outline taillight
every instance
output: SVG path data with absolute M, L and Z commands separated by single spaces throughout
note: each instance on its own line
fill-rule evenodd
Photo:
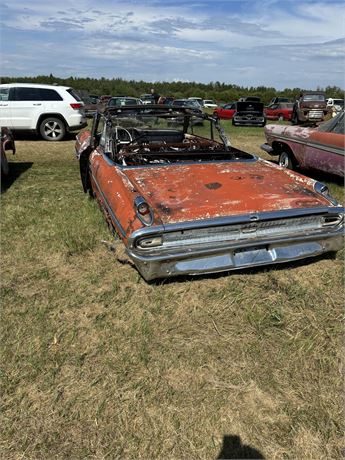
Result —
M 140 220 L 144 225 L 148 226 L 152 225 L 153 221 L 153 213 L 148 204 L 143 197 L 139 196 L 135 198 L 134 203 L 135 210 L 137 215 Z
M 71 108 L 75 110 L 81 109 L 83 106 L 83 104 L 79 103 L 70 103 Z

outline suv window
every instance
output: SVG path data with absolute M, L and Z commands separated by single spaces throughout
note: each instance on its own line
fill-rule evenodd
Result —
M 82 100 L 82 99 L 76 91 L 75 92 L 72 88 L 68 88 L 70 89 L 67 89 L 67 92 L 77 101 L 81 102 Z
M 22 87 L 15 87 L 17 88 L 13 88 L 13 93 L 11 90 L 11 99 L 15 101 L 37 101 L 41 100 L 40 88 Z
M 0 100 L 3 101 L 8 101 L 9 95 L 9 88 L 0 88 Z
M 60 94 L 55 91 L 56 90 L 48 89 L 40 89 L 41 100 L 44 101 L 62 101 L 63 99 L 60 95 Z

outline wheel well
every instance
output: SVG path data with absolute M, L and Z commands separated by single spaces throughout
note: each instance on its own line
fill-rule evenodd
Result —
M 272 144 L 272 147 L 277 154 L 279 155 L 284 151 L 290 154 L 292 162 L 293 162 L 297 167 L 298 163 L 292 150 L 289 145 L 286 144 L 282 142 L 276 141 L 275 140 Z
M 61 114 L 57 113 L 43 113 L 45 114 L 41 114 L 37 122 L 37 124 L 36 128 L 38 132 L 41 124 L 44 119 L 53 117 L 56 118 L 60 119 L 64 124 L 67 131 L 68 129 L 68 125 L 65 119 Z

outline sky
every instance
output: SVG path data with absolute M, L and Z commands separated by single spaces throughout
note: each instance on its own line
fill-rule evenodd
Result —
M 345 0 L 110 0 L 60 0 L 53 2 L 42 0 L 0 0 L 1 44 L 1 75 L 14 77 L 52 74 L 57 77 L 123 78 L 150 82 L 167 81 L 219 82 L 244 86 L 265 86 L 280 89 L 298 87 L 308 89 L 331 86 L 345 87 Z

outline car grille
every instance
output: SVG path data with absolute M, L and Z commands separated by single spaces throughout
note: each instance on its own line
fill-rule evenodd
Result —
M 332 228 L 336 228 L 342 221 L 342 216 L 338 214 L 328 216 L 317 215 L 260 222 L 253 222 L 249 223 L 223 226 L 192 229 L 171 232 L 163 234 L 163 242 L 159 249 L 169 249 L 194 246 L 196 247 L 201 246 L 213 247 L 220 246 L 224 244 L 243 242 L 250 242 L 254 240 L 266 240 L 271 238 L 292 236 L 297 237 L 325 230 L 325 227 Z
M 318 110 L 314 109 L 315 110 L 310 110 L 309 113 L 309 118 L 322 118 L 323 116 L 323 112 L 322 110 Z

